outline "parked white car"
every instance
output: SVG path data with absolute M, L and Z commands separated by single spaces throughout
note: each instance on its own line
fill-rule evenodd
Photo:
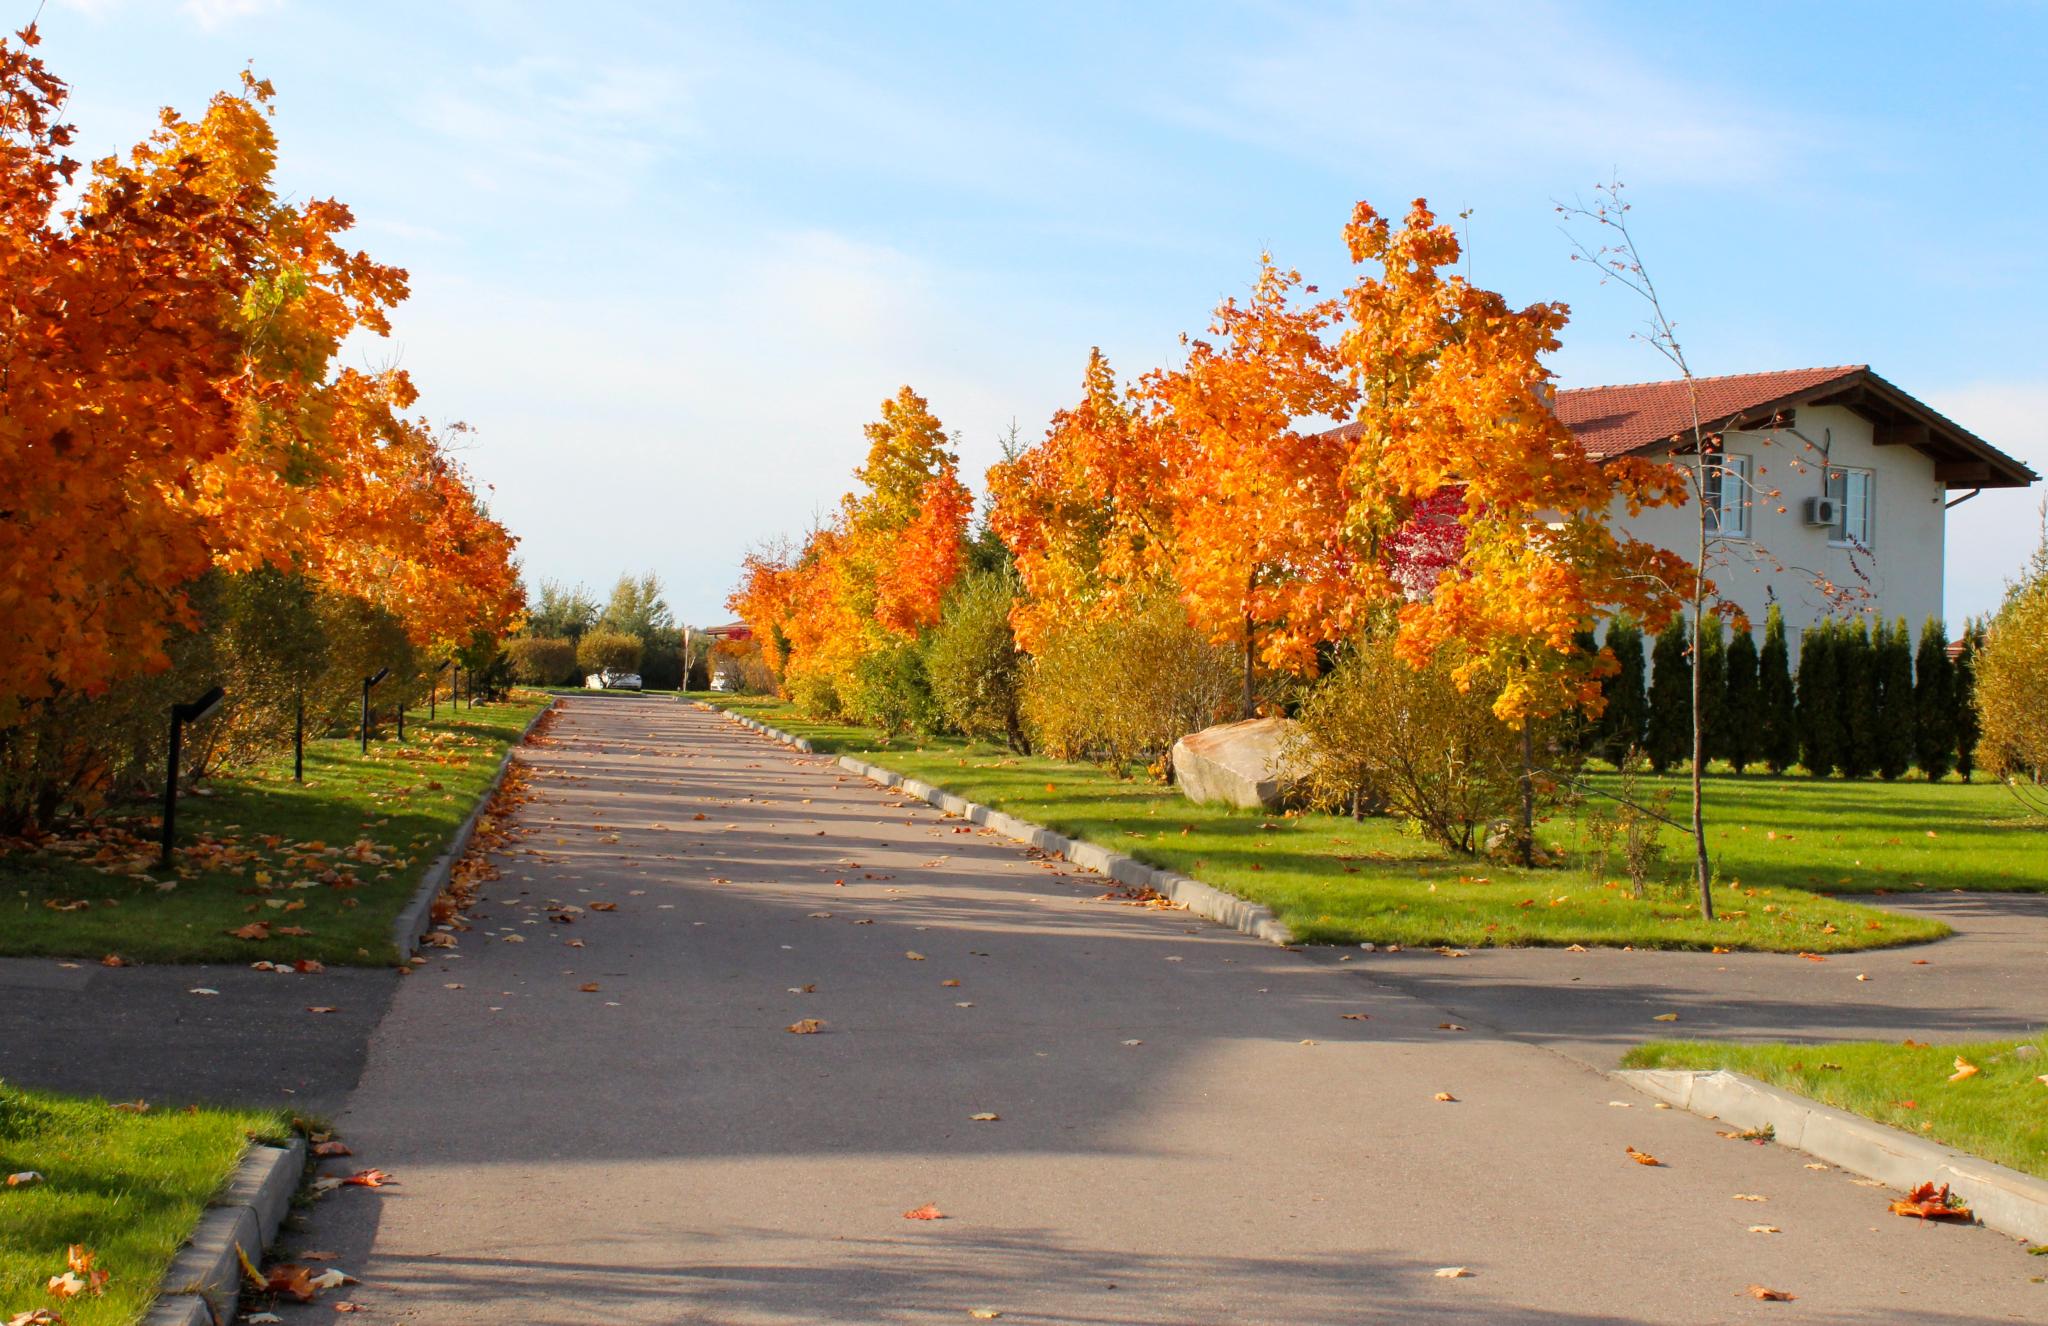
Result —
M 715 692 L 737 692 L 739 688 L 738 679 L 732 673 L 721 672 L 714 675 L 710 682 L 710 689 Z
M 586 689 L 618 689 L 638 691 L 643 688 L 642 677 L 636 673 L 613 673 L 606 670 L 587 675 L 585 683 Z

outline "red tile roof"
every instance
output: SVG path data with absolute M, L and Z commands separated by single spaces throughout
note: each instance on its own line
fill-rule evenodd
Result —
M 1560 390 L 1555 395 L 1555 412 L 1591 455 L 1605 460 L 1690 431 L 1694 421 L 1684 380 Z M 1869 370 L 1864 364 L 1752 373 L 1696 379 L 1700 423 L 1710 428 L 1741 415 L 1757 412 L 1756 424 L 1766 422 L 1763 407 Z

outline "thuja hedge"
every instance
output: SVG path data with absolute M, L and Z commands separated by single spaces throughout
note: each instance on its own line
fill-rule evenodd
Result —
M 1760 638 L 1712 620 L 1697 647 L 1683 618 L 1646 644 L 1642 630 L 1624 619 L 1609 624 L 1603 643 L 1612 650 L 1621 670 L 1605 682 L 1607 710 L 1587 732 L 1590 750 L 1612 759 L 1639 748 L 1657 773 L 1688 763 L 1692 748 L 1692 668 L 1702 668 L 1709 759 L 1727 763 L 1737 773 L 1759 765 L 1777 775 L 1797 765 L 1813 776 L 1900 778 L 1915 768 L 1932 780 L 1954 772 L 1971 777 L 1977 727 L 1973 704 L 1973 654 L 1983 641 L 1981 627 L 1967 626 L 1960 656 L 1951 659 L 1945 623 L 1932 617 L 1923 624 L 1916 644 L 1906 622 L 1827 621 L 1802 632 L 1795 670 L 1781 612 L 1771 607 Z

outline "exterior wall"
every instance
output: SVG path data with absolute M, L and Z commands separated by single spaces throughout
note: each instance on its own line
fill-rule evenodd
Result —
M 1863 614 L 1889 621 L 1904 616 L 1916 639 L 1923 620 L 1943 612 L 1945 486 L 1935 479 L 1933 459 L 1908 446 L 1874 446 L 1871 421 L 1843 406 L 1798 408 L 1793 426 L 1835 465 L 1870 470 L 1874 475 L 1873 528 L 1868 552 L 1857 552 L 1833 542 L 1833 531 L 1804 525 L 1803 498 L 1822 495 L 1821 454 L 1789 431 L 1727 434 L 1726 453 L 1751 456 L 1753 494 L 1749 511 L 1750 538 L 1717 538 L 1708 555 L 1708 573 L 1723 596 L 1743 607 L 1760 638 L 1766 608 L 1774 595 L 1781 608 L 1795 658 L 1801 630 L 1830 615 Z M 1684 507 L 1647 510 L 1634 518 L 1618 507 L 1614 517 L 1617 530 L 1697 558 L 1697 514 L 1690 501 Z M 1849 590 L 1850 602 L 1838 607 L 1815 584 L 1820 578 Z M 1774 488 L 1782 494 L 1774 500 L 1760 495 Z

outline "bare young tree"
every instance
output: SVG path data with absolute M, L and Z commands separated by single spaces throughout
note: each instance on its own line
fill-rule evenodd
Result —
M 1729 540 L 1722 525 L 1731 501 L 1745 510 L 1759 502 L 1773 503 L 1783 513 L 1782 490 L 1762 483 L 1764 469 L 1749 475 L 1726 462 L 1725 433 L 1756 431 L 1763 446 L 1780 445 L 1780 435 L 1791 436 L 1801 447 L 1790 463 L 1795 474 L 1815 473 L 1825 494 L 1829 443 L 1808 438 L 1781 416 L 1730 419 L 1711 432 L 1702 413 L 1699 382 L 1631 230 L 1623 184 L 1617 180 L 1597 187 L 1593 203 L 1558 204 L 1575 261 L 1590 263 L 1599 271 L 1601 284 L 1617 283 L 1640 298 L 1648 309 L 1644 330 L 1633 334 L 1671 363 L 1686 391 L 1690 424 L 1677 451 L 1696 516 L 1696 550 L 1689 583 L 1669 587 L 1684 598 L 1692 637 L 1690 794 L 1695 873 L 1703 917 L 1712 920 L 1711 862 L 1704 831 L 1703 781 L 1707 759 L 1706 669 L 1700 666 L 1700 643 L 1706 616 L 1733 617 L 1746 629 L 1740 610 L 1717 594 L 1710 567 L 1736 559 L 1803 574 L 1826 601 L 1838 608 L 1869 601 L 1869 549 L 1850 547 L 1850 566 L 1861 585 L 1841 585 L 1819 568 L 1788 567 L 1754 539 Z M 1592 227 L 1596 243 L 1572 233 L 1572 224 Z

